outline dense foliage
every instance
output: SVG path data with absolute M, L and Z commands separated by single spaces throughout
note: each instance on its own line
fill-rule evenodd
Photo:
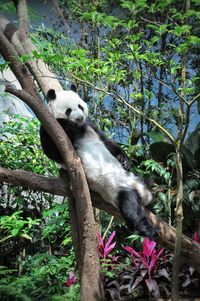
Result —
M 70 294 L 70 300 L 76 300 L 79 289 L 77 284 L 74 288 L 68 289 L 65 282 L 66 282 L 69 272 L 74 269 L 74 257 L 69 222 L 69 218 L 67 200 L 61 198 L 56 200 L 53 196 L 47 194 L 9 185 L 1 185 L 0 208 L 1 213 L 0 222 L 0 251 L 1 255 L 0 264 L 0 274 L 1 278 L 0 283 L 0 300 L 50 300 L 50 296 L 63 295 L 68 298 Z M 56 169 L 55 164 L 47 159 L 43 154 L 40 144 L 38 132 L 39 128 L 38 122 L 34 119 L 16 116 L 10 116 L 10 121 L 4 124 L 4 127 L 0 129 L 1 144 L 0 153 L 0 166 L 15 169 L 25 169 L 32 172 L 41 174 L 52 175 L 56 173 Z M 61 300 L 56 298 L 51 300 Z

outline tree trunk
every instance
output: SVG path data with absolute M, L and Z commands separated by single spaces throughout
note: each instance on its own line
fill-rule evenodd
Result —
M 181 263 L 181 258 L 182 232 L 183 210 L 182 201 L 183 203 L 183 177 L 182 160 L 182 156 L 180 148 L 180 147 L 179 143 L 176 148 L 176 160 L 177 182 L 177 196 L 176 205 L 177 203 L 176 210 L 176 226 L 175 247 L 173 263 L 172 282 L 172 301 L 177 301 L 179 298 L 179 275 Z
M 20 28 L 15 36 L 16 45 L 11 44 L 13 36 L 8 34 L 8 27 L 3 27 L 4 22 L 0 22 L 0 52 L 4 59 L 8 62 L 11 69 L 18 80 L 23 90 L 17 90 L 11 86 L 6 87 L 6 91 L 20 98 L 31 108 L 53 140 L 56 144 L 63 158 L 64 163 L 68 170 L 73 196 L 75 200 L 75 206 L 73 207 L 76 211 L 71 220 L 75 229 L 78 228 L 78 239 L 76 236 L 74 245 L 77 246 L 77 238 L 79 241 L 79 246 L 76 252 L 76 258 L 80 257 L 79 264 L 79 272 L 81 284 L 81 301 L 89 300 L 93 301 L 98 300 L 104 300 L 104 296 L 103 285 L 100 272 L 100 265 L 97 246 L 97 231 L 94 218 L 90 196 L 88 187 L 84 172 L 81 163 L 64 131 L 50 113 L 41 99 L 37 88 L 34 83 L 33 76 L 37 81 L 38 85 L 42 88 L 44 94 L 49 87 L 41 78 L 49 75 L 48 69 L 44 68 L 42 74 L 38 75 L 37 70 L 38 65 L 34 62 L 30 61 L 22 65 L 19 58 L 22 54 L 30 54 L 33 49 L 28 34 L 28 25 L 26 0 L 14 1 L 17 8 L 18 18 Z M 54 82 L 58 89 L 61 87 L 56 79 Z M 73 230 L 74 234 L 77 230 Z M 55 89 L 55 86 L 50 87 Z
M 187 120 L 185 112 L 184 113 L 185 96 L 182 90 L 179 99 L 179 103 L 178 126 L 178 131 L 177 138 L 175 143 L 176 157 L 177 186 L 176 210 L 176 229 L 175 246 L 175 250 L 173 262 L 172 273 L 172 296 L 171 294 L 172 301 L 179 301 L 179 276 L 181 264 L 181 253 L 182 243 L 181 239 L 182 233 L 183 212 L 183 171 L 182 152 L 182 148 L 184 140 L 188 127 L 189 123 L 189 119 Z M 182 58 L 181 79 L 181 86 L 184 91 L 186 83 L 186 75 L 187 59 L 187 55 L 188 54 L 184 53 Z M 186 6 L 185 11 L 187 12 L 190 8 L 190 0 L 186 0 Z M 184 127 L 184 121 L 188 123 Z

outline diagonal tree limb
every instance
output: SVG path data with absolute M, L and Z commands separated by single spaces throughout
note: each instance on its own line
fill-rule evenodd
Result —
M 9 170 L 5 168 L 0 168 L 0 182 L 10 183 L 14 185 L 21 186 L 39 191 L 48 192 L 57 195 L 68 196 L 70 191 L 68 183 L 63 173 L 58 177 L 50 177 L 50 178 L 43 176 L 34 174 L 30 172 L 19 170 Z M 175 233 L 175 229 L 171 227 L 165 222 L 157 217 L 151 212 L 147 211 L 148 216 L 157 228 L 160 234 L 155 240 L 170 251 L 174 252 Z M 193 266 L 196 270 L 200 272 L 200 246 L 187 236 L 182 235 L 182 260 L 189 265 Z M 119 219 L 123 219 L 120 213 L 116 208 L 102 200 L 99 195 L 91 191 L 92 202 L 94 207 L 98 208 L 105 211 Z
M 85 300 L 91 299 L 91 279 L 93 279 L 94 284 L 94 288 L 98 286 L 100 291 L 96 291 L 95 298 L 94 300 L 103 300 L 103 287 L 101 287 L 100 265 L 98 265 L 99 259 L 97 249 L 97 239 L 91 230 L 96 228 L 89 191 L 84 171 L 82 167 L 80 159 L 76 154 L 70 141 L 62 128 L 51 114 L 49 110 L 42 101 L 31 93 L 27 92 L 24 90 L 18 90 L 11 86 L 7 86 L 6 91 L 16 96 L 24 101 L 34 112 L 36 116 L 41 122 L 43 126 L 56 144 L 59 150 L 62 155 L 63 161 L 68 171 L 70 182 L 72 186 L 72 193 L 76 201 L 77 222 L 79 231 L 81 254 L 79 270 L 81 281 L 85 285 L 81 285 L 81 294 Z M 94 265 L 89 269 L 87 268 L 91 265 Z M 94 269 L 96 274 L 94 277 Z M 91 262 L 91 255 L 93 259 Z
M 56 79 L 56 75 L 49 69 L 41 59 L 35 60 L 31 58 L 33 51 L 36 50 L 27 32 L 22 34 L 20 29 L 23 23 L 21 20 L 20 24 L 20 28 L 18 29 L 6 18 L 4 16 L 0 16 L 0 29 L 1 31 L 14 48 L 16 52 L 19 57 L 25 55 L 30 55 L 30 59 L 25 63 L 28 69 L 31 74 L 35 79 L 37 83 L 44 95 L 46 95 L 47 91 L 51 88 L 55 89 L 57 91 L 61 91 L 62 87 L 58 80 Z M 27 6 L 21 6 L 24 10 Z
M 36 80 L 44 95 L 46 95 L 49 88 L 53 88 L 57 91 L 61 91 L 62 90 L 62 86 L 60 85 L 59 81 L 57 81 L 55 76 L 47 67 L 41 59 L 37 60 L 31 60 L 31 59 L 27 62 L 27 66 L 29 70 Z M 17 32 L 19 39 L 22 44 L 26 54 L 30 54 L 30 56 L 35 48 L 31 40 L 29 35 L 28 14 L 27 1 L 25 0 L 13 0 L 14 4 L 16 8 L 18 17 L 18 22 L 19 28 Z M 44 74 L 50 78 L 50 82 L 45 79 Z
M 26 67 L 27 66 L 22 65 L 19 61 L 18 53 L 16 51 L 9 41 L 3 33 L 4 32 L 0 31 L 0 52 L 2 56 L 9 64 L 10 68 L 17 78 L 22 88 L 23 89 L 36 95 L 36 97 L 39 97 L 39 94 L 35 86 L 30 73 Z
M 77 217 L 76 225 L 78 228 L 80 240 L 79 244 L 81 252 L 79 255 L 80 261 L 79 271 L 81 282 L 81 301 L 90 300 L 104 300 L 103 284 L 101 279 L 100 266 L 97 247 L 96 227 L 92 207 L 89 191 L 83 168 L 80 161 L 75 152 L 70 141 L 63 130 L 51 114 L 41 99 L 30 73 L 26 66 L 21 64 L 19 60 L 18 55 L 14 48 L 1 31 L 0 33 L 0 52 L 6 61 L 8 62 L 11 69 L 19 81 L 23 90 L 17 90 L 11 86 L 7 87 L 6 91 L 22 99 L 34 112 L 44 127 L 58 147 L 63 158 L 65 165 L 68 169 L 70 181 L 72 186 L 72 192 L 75 200 Z

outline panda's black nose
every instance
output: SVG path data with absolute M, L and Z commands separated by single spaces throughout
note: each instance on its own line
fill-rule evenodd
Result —
M 84 116 L 80 116 L 76 118 L 76 122 L 80 123 L 84 120 Z

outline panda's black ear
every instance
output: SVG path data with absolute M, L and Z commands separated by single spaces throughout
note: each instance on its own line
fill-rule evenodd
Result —
M 77 88 L 75 84 L 71 84 L 71 90 L 76 93 L 77 93 Z
M 56 99 L 56 94 L 54 89 L 50 89 L 50 91 L 49 89 L 46 96 L 47 100 L 49 100 L 50 101 Z

